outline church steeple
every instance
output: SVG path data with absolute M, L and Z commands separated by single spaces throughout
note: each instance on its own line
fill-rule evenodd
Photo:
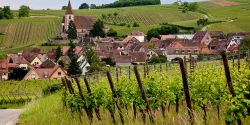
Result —
M 65 14 L 68 15 L 69 14 L 73 14 L 72 8 L 70 0 L 69 0 L 67 9 Z

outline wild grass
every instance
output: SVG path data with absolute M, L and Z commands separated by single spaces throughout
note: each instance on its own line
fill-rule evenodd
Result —
M 48 124 L 51 125 L 71 125 L 90 124 L 88 119 L 84 110 L 82 110 L 82 117 L 81 115 L 82 122 L 80 122 L 79 113 L 72 113 L 68 108 L 64 107 L 61 99 L 61 92 L 57 93 L 31 103 L 27 105 L 25 110 L 23 114 L 21 114 L 19 123 L 25 125 L 44 125 Z M 189 123 L 187 110 L 185 109 L 186 105 L 183 100 L 180 105 L 180 109 L 179 113 L 175 113 L 175 105 L 171 105 L 169 109 L 166 110 L 166 117 L 164 118 L 159 110 L 154 111 L 155 121 L 157 125 L 167 125 L 165 124 L 174 125 L 188 125 Z M 220 119 L 218 118 L 217 113 L 215 107 L 208 107 L 208 115 L 207 120 L 208 118 L 207 125 L 223 125 L 225 124 L 223 115 L 224 107 L 223 107 L 220 115 Z M 128 112 L 124 109 L 123 112 L 125 120 L 125 125 L 139 125 L 143 124 L 142 121 L 141 114 L 139 113 L 135 122 L 133 119 L 133 111 L 129 107 Z M 101 113 L 102 121 L 98 121 L 94 114 L 94 120 L 92 124 L 97 125 L 103 124 L 104 125 L 112 124 L 112 120 L 108 111 L 101 108 Z M 195 117 L 195 125 L 199 125 L 203 124 L 203 115 L 202 111 L 196 108 L 194 113 Z M 121 125 L 117 109 L 115 114 L 116 120 Z M 243 120 L 243 124 L 247 124 L 250 122 L 250 118 L 248 117 Z M 147 118 L 147 124 L 151 124 L 147 116 Z

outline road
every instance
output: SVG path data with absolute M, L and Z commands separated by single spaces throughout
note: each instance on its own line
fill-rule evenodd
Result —
M 22 111 L 21 109 L 0 109 L 0 125 L 15 125 L 18 119 L 18 118 Z

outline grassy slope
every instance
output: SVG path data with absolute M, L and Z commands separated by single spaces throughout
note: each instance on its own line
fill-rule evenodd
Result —
M 216 24 L 212 25 L 207 29 L 212 30 L 221 30 L 227 33 L 231 32 L 250 31 L 250 25 L 248 24 L 250 20 L 250 4 L 248 0 L 230 0 L 233 1 L 241 2 L 241 5 L 235 6 L 231 6 L 223 7 L 217 6 L 211 3 L 202 3 L 201 5 L 202 9 L 209 13 L 212 17 L 210 18 L 226 18 L 235 19 L 235 20 L 231 22 L 227 22 L 222 24 Z

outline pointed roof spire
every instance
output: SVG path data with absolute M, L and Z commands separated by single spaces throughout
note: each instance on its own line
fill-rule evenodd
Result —
M 72 8 L 70 0 L 69 0 L 67 9 L 65 14 L 73 14 Z

